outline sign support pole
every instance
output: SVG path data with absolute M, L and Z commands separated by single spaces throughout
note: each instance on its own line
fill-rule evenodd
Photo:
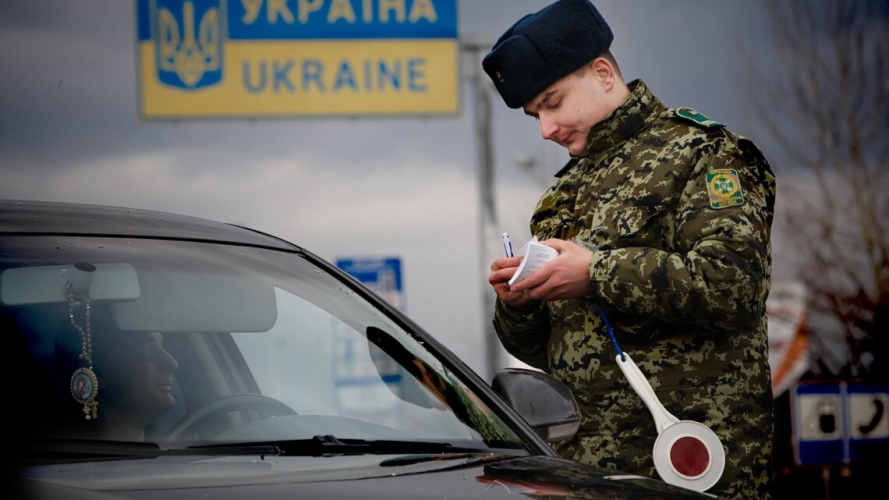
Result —
M 494 155 L 492 141 L 491 95 L 489 83 L 481 69 L 481 55 L 487 52 L 490 44 L 474 41 L 461 41 L 461 53 L 468 55 L 468 71 L 473 97 L 474 128 L 477 158 L 479 193 L 479 247 L 482 311 L 482 325 L 487 366 L 486 378 L 490 381 L 501 364 L 500 345 L 492 322 L 495 298 L 488 284 L 487 277 L 490 271 L 489 264 L 495 254 L 491 248 L 499 249 L 500 236 L 497 230 L 497 222 L 494 187 Z

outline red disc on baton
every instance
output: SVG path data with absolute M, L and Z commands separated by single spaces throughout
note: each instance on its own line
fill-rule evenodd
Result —
M 677 473 L 687 477 L 697 477 L 703 474 L 709 468 L 710 460 L 710 455 L 705 444 L 696 438 L 689 436 L 678 438 L 670 447 L 670 464 Z

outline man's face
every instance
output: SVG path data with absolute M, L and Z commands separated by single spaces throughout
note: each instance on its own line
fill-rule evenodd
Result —
M 174 406 L 175 400 L 171 393 L 172 376 L 178 367 L 178 363 L 163 347 L 163 336 L 158 332 L 146 333 L 126 333 L 126 339 L 119 341 L 113 358 L 108 362 L 105 370 L 109 395 L 114 396 L 121 409 L 145 419 L 149 421 Z
M 526 114 L 538 120 L 542 137 L 565 147 L 572 156 L 582 156 L 588 152 L 587 137 L 590 129 L 615 109 L 608 93 L 602 81 L 593 69 L 588 68 L 583 71 L 570 74 L 559 80 L 533 99 L 523 107 Z

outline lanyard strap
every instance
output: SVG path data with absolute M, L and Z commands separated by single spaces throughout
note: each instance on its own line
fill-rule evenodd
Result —
M 614 333 L 605 313 L 602 308 L 597 308 L 606 326 L 609 335 L 611 339 L 617 354 L 621 357 L 621 361 L 626 361 L 626 357 L 620 347 L 615 337 Z

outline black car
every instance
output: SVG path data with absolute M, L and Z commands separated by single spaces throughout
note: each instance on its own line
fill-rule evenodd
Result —
M 248 228 L 166 213 L 103 206 L 0 200 L 0 323 L 8 368 L 6 407 L 8 470 L 16 498 L 175 499 L 371 498 L 438 499 L 557 497 L 597 499 L 673 499 L 712 498 L 655 480 L 561 460 L 549 445 L 576 433 L 580 416 L 570 392 L 554 379 L 533 370 L 506 369 L 489 385 L 429 334 L 349 275 L 295 244 Z

